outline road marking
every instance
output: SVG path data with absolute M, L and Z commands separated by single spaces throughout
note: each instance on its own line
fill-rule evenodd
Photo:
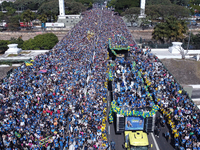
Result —
M 156 149 L 156 150 L 160 150 L 159 149 L 156 139 L 155 141 L 155 137 L 154 137 L 153 133 L 150 133 L 153 139 Z
M 108 133 L 110 136 L 110 124 L 108 127 Z
M 110 103 L 111 102 L 107 101 L 108 103 L 108 107 L 110 107 Z

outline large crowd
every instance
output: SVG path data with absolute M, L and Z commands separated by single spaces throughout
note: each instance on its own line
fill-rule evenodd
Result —
M 4 78 L 0 86 L 0 123 L 0 147 L 7 150 L 18 149 L 38 149 L 59 150 L 72 148 L 77 150 L 82 149 L 88 150 L 99 149 L 106 149 L 108 146 L 104 124 L 105 124 L 106 108 L 107 104 L 106 100 L 107 90 L 105 84 L 107 76 L 106 70 L 108 65 L 107 59 L 107 49 L 108 39 L 111 38 L 113 42 L 122 35 L 126 41 L 124 46 L 136 44 L 120 16 L 114 16 L 112 11 L 95 8 L 84 13 L 83 19 L 70 30 L 67 34 L 53 49 L 46 53 L 38 56 L 32 61 L 32 65 L 23 64 L 12 73 L 9 78 Z M 131 47 L 130 50 L 134 63 L 123 58 L 117 58 L 115 67 L 113 67 L 114 81 L 114 98 L 120 107 L 137 108 L 151 107 L 155 104 L 159 104 L 163 118 L 169 127 L 173 142 L 176 149 L 199 150 L 200 132 L 200 112 L 179 85 L 173 77 L 163 66 L 156 56 L 152 55 L 148 49 L 145 53 L 140 49 Z M 117 42 L 116 45 L 123 44 Z
M 117 58 L 116 61 L 116 66 L 112 69 L 114 69 L 114 98 L 117 102 L 118 106 L 123 107 L 125 108 L 123 109 L 134 110 L 132 109 L 140 110 L 145 109 L 154 105 L 154 102 L 150 100 L 150 96 L 148 95 L 148 91 L 147 91 L 142 77 L 138 75 L 138 69 L 135 69 L 136 66 L 129 60 L 127 61 L 123 59 L 125 58 Z
M 165 137 L 171 138 L 171 142 L 175 149 L 186 150 L 200 150 L 200 111 L 194 103 L 189 97 L 186 91 L 181 87 L 156 56 L 150 53 L 150 48 L 145 51 L 136 48 L 134 51 L 130 51 L 133 57 L 133 62 L 121 58 L 115 60 L 115 64 L 117 64 L 113 67 L 114 81 L 114 99 L 121 108 L 130 110 L 131 109 L 142 109 L 153 105 L 153 103 L 159 105 L 161 114 L 158 118 L 157 126 L 163 126 L 167 125 L 169 130 L 168 135 Z M 135 73 L 140 72 L 142 78 Z M 145 86 L 147 87 L 145 91 Z
M 140 53 L 136 55 L 137 68 L 141 70 L 143 79 L 144 79 L 150 93 L 153 98 L 154 102 L 160 106 L 161 111 L 162 115 L 161 120 L 161 124 L 165 125 L 165 120 L 170 130 L 173 145 L 176 149 L 187 150 L 195 150 L 200 149 L 200 111 L 194 103 L 189 97 L 186 91 L 181 87 L 170 73 L 166 69 L 156 56 L 149 53 Z
M 104 82 L 106 82 L 107 50 L 107 41 L 109 37 L 114 38 L 113 35 L 117 34 L 121 34 L 128 40 L 130 45 L 134 43 L 122 19 L 118 16 L 113 15 L 113 12 L 95 8 L 84 13 L 84 18 L 70 30 L 67 34 L 53 49 L 46 53 L 38 56 L 32 61 L 31 65 L 24 64 L 17 68 L 11 74 L 9 78 L 4 78 L 0 86 L 0 105 L 1 109 L 0 139 L 0 145 L 1 149 L 46 149 L 59 150 L 72 148 L 78 150 L 83 148 L 91 150 L 94 149 L 106 149 L 108 145 L 106 137 L 106 130 L 102 128 L 105 121 L 104 117 L 107 104 L 105 100 L 107 92 Z M 89 32 L 94 34 L 89 36 Z

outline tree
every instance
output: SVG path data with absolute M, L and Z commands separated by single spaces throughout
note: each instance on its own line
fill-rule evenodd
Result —
M 21 18 L 23 21 L 24 22 L 31 22 L 32 20 L 36 18 L 36 14 L 34 12 L 30 11 L 30 9 L 28 9 L 28 10 L 24 11 L 21 16 Z
M 38 16 L 38 19 L 43 23 L 47 22 L 47 15 L 46 14 L 42 14 Z
M 167 31 L 165 30 L 166 28 L 165 23 L 160 23 L 156 25 L 152 34 L 152 38 L 157 41 L 161 42 L 163 45 L 165 43 L 165 39 L 167 36 Z
M 120 13 L 120 14 L 127 9 L 133 7 L 140 7 L 140 0 L 133 0 L 135 1 L 129 0 L 117 0 L 115 6 L 116 11 Z
M 181 41 L 185 38 L 184 34 L 188 31 L 187 24 L 184 20 L 179 20 L 176 18 L 172 16 L 171 16 L 164 22 L 162 22 L 158 24 L 154 27 L 154 32 L 153 30 L 152 37 L 153 39 L 162 43 L 176 41 Z
M 4 16 L 3 12 L 0 12 L 0 22 L 3 20 Z
M 1 5 L 2 9 L 5 10 L 6 10 L 6 7 L 9 7 L 14 8 L 14 4 L 11 2 L 3 1 Z
M 66 14 L 77 14 L 81 13 L 81 12 L 86 10 L 86 8 L 82 3 L 78 2 L 66 2 L 65 4 L 67 7 L 65 11 L 66 11 Z
M 124 10 L 126 11 L 121 14 L 124 15 L 128 22 L 132 22 L 130 23 L 132 24 L 137 21 L 138 18 L 140 14 L 140 8 L 138 7 L 131 7 L 131 8 Z
M 11 31 L 14 31 L 19 30 L 19 24 L 20 16 L 16 15 L 17 16 L 12 16 L 9 18 L 8 27 Z
M 117 0 L 112 0 L 108 2 L 107 6 L 109 7 L 113 6 L 111 7 L 115 8 L 115 3 L 116 5 Z
M 115 8 L 115 10 L 121 14 L 123 12 L 127 9 L 133 7 L 140 7 L 140 0 L 133 0 L 135 1 L 131 0 L 110 0 L 112 1 L 108 2 L 108 7 L 109 7 L 113 6 L 111 7 Z
M 27 50 L 32 50 L 36 49 L 34 50 L 43 49 L 52 49 L 58 41 L 58 39 L 56 35 L 52 33 L 47 33 L 45 34 L 41 34 L 34 37 L 34 39 L 30 39 L 24 42 L 22 48 L 22 49 Z
M 0 40 L 0 52 L 1 54 L 5 52 L 8 48 L 8 46 L 6 46 L 10 43 L 9 42 L 8 40 Z
M 170 5 L 150 5 L 146 6 L 146 11 L 145 11 L 148 17 L 149 15 L 149 18 L 154 19 L 158 19 L 158 17 L 161 17 L 163 21 L 170 16 L 175 16 L 173 17 L 180 18 L 189 17 L 190 12 L 191 11 L 183 6 L 180 6 L 172 4 Z
M 169 0 L 147 0 L 146 3 L 146 5 L 171 5 L 171 1 Z
M 55 19 L 53 20 L 57 19 L 54 17 L 57 16 L 59 11 L 59 10 L 58 0 L 53 0 L 46 3 L 43 3 L 38 10 L 38 14 L 42 15 L 40 14 L 45 14 L 48 18 L 49 21 L 51 21 L 51 19 Z
M 170 0 L 171 2 L 171 3 L 183 6 L 187 6 L 189 4 L 190 0 Z
M 79 2 L 83 4 L 84 5 L 89 6 L 91 2 L 93 5 L 94 1 L 95 0 L 76 0 L 76 2 Z M 70 0 L 68 0 L 68 2 L 73 2 Z
M 88 8 L 92 8 L 93 6 L 92 2 L 90 2 Z
M 37 10 L 42 4 L 53 0 L 16 0 L 14 3 L 15 9 L 20 10 L 25 10 L 29 9 L 32 10 Z
M 16 10 L 13 8 L 8 6 L 7 8 L 6 6 L 7 13 L 6 14 L 7 16 L 11 16 L 14 15 Z
M 167 40 L 171 42 L 174 41 L 181 41 L 185 38 L 184 34 L 186 33 L 188 29 L 187 24 L 184 20 L 178 20 L 178 19 L 174 17 L 170 17 L 166 20 L 165 24 L 166 23 L 167 36 L 168 39 Z
M 190 37 L 189 48 L 192 49 L 190 48 L 195 49 L 200 49 L 200 43 L 199 45 L 200 41 L 200 33 L 199 33 L 195 35 L 191 33 Z M 188 44 L 189 38 L 188 36 L 186 39 L 185 37 L 184 43 L 187 44 Z
M 47 34 L 42 34 L 38 35 L 35 37 L 34 38 L 35 43 L 37 43 L 37 47 L 39 47 L 41 49 L 49 49 L 53 48 L 58 41 L 58 38 L 55 34 L 51 33 L 45 33 Z
M 157 12 L 157 5 L 148 5 L 147 7 L 146 5 L 145 12 L 147 16 L 148 17 L 152 20 L 157 19 L 160 15 L 158 10 Z
M 35 43 L 34 40 L 35 39 L 30 38 L 32 39 L 30 39 L 26 41 L 24 41 L 22 48 L 24 50 L 34 50 L 34 49 L 38 50 L 40 48 L 37 48 Z

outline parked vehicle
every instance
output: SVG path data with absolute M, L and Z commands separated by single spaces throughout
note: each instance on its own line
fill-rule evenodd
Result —
M 2 20 L 0 23 L 0 31 L 7 30 L 8 25 L 7 24 L 5 21 L 6 20 Z
M 34 29 L 33 28 L 33 23 L 31 22 L 20 22 L 20 27 L 22 28 L 26 28 L 26 30 Z

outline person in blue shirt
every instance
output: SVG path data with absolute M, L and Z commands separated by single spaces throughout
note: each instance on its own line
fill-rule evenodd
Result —
M 63 143 L 61 139 L 59 142 L 60 146 L 60 150 L 63 150 Z
M 55 150 L 59 150 L 60 148 L 59 143 L 57 142 L 55 142 L 54 146 L 55 144 Z
M 111 148 L 111 150 L 115 150 L 115 142 L 113 141 L 110 142 Z

